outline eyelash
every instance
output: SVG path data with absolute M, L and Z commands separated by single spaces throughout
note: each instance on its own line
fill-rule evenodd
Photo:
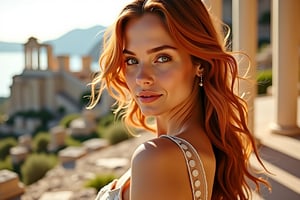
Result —
M 132 57 L 129 57 L 125 59 L 125 64 L 128 65 L 133 65 L 138 64 L 138 63 L 137 59 L 136 59 Z M 130 64 L 129 61 L 133 60 L 137 63 L 132 64 L 134 63 Z
M 156 60 L 155 63 L 158 63 L 156 62 L 161 63 L 165 63 L 171 61 L 171 56 L 165 55 L 159 55 Z M 168 59 L 165 61 L 157 61 L 160 59 Z
M 154 63 L 164 63 L 168 62 L 172 60 L 172 57 L 168 55 L 161 55 L 157 56 L 157 57 Z M 125 64 L 129 66 L 131 65 L 135 65 L 138 64 L 138 60 L 136 58 L 132 57 L 129 57 L 125 59 Z M 163 61 L 158 61 L 161 59 L 167 59 Z M 134 61 L 136 63 L 129 63 L 130 61 Z

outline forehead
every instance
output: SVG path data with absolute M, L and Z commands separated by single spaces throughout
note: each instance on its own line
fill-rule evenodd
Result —
M 135 19 L 131 19 L 126 26 L 125 31 L 125 44 L 126 48 L 129 46 L 147 44 L 157 43 L 159 44 L 163 43 L 170 44 L 174 44 L 174 42 L 171 36 L 166 28 L 164 24 L 159 17 L 153 14 L 146 14 L 141 17 Z

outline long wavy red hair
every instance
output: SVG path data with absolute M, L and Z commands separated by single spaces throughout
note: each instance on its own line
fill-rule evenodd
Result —
M 144 14 L 149 12 L 160 16 L 172 38 L 177 43 L 190 54 L 194 62 L 200 62 L 204 68 L 204 84 L 199 101 L 202 102 L 204 119 L 203 126 L 214 147 L 217 168 L 213 188 L 212 199 L 244 200 L 251 198 L 251 190 L 248 181 L 251 180 L 259 191 L 259 183 L 269 184 L 264 180 L 253 175 L 249 168 L 249 158 L 253 151 L 257 158 L 263 166 L 258 154 L 254 139 L 247 126 L 247 109 L 245 101 L 234 93 L 235 87 L 235 83 L 238 77 L 238 64 L 232 54 L 226 50 L 225 41 L 222 33 L 220 33 L 210 13 L 201 0 L 136 0 L 124 8 L 120 14 L 116 22 L 106 32 L 103 51 L 99 59 L 100 71 L 98 75 L 94 78 L 91 84 L 92 90 L 90 108 L 96 105 L 100 98 L 102 92 L 106 89 L 113 98 L 116 99 L 117 107 L 116 111 L 123 111 L 124 120 L 127 125 L 154 131 L 147 122 L 147 118 L 142 113 L 138 106 L 129 93 L 124 74 L 124 64 L 122 52 L 124 47 L 125 35 L 124 30 L 129 20 L 140 17 Z

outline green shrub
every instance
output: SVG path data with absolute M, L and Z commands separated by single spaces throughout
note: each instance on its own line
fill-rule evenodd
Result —
M 11 158 L 10 156 L 7 156 L 6 159 L 2 160 L 0 160 L 0 170 L 7 169 L 12 171 L 13 169 Z
M 108 114 L 100 118 L 99 123 L 100 126 L 107 127 L 113 123 L 115 119 L 114 114 L 110 112 Z
M 80 117 L 80 114 L 74 113 L 75 114 L 71 114 L 64 116 L 66 117 L 63 117 L 59 123 L 60 125 L 66 128 L 69 128 L 71 122 L 76 119 Z
M 258 71 L 257 80 L 257 92 L 259 95 L 264 94 L 268 93 L 267 92 L 267 88 L 272 85 L 272 71 L 271 69 L 269 70 L 263 70 L 259 72 Z
M 86 187 L 90 187 L 94 188 L 98 191 L 99 190 L 104 186 L 111 182 L 113 180 L 117 178 L 115 176 L 111 174 L 106 174 L 108 175 L 98 175 L 94 178 L 90 180 L 88 180 L 85 184 Z
M 81 146 L 81 142 L 78 140 L 77 140 L 70 136 L 67 136 L 65 141 L 65 145 L 68 146 Z
M 48 145 L 50 142 L 50 137 L 49 133 L 43 132 L 38 133 L 34 138 L 33 141 L 33 151 L 37 152 L 38 153 L 47 153 L 48 151 Z
M 85 107 L 89 105 L 91 97 L 91 93 L 90 91 L 87 91 L 83 92 L 79 100 L 80 104 L 81 107 Z
M 99 137 L 97 133 L 95 132 L 93 132 L 87 135 L 81 134 L 83 135 L 78 134 L 80 135 L 74 135 L 71 137 L 75 140 L 80 141 L 78 142 L 83 142 L 90 139 L 97 138 Z
M 112 123 L 109 127 L 108 126 L 106 130 L 105 128 L 104 138 L 108 139 L 110 143 L 112 145 L 128 139 L 131 137 L 124 125 L 123 126 L 122 122 L 114 122 L 116 123 Z
M 102 116 L 102 117 L 98 119 L 97 125 L 96 132 L 99 138 L 100 136 L 100 138 L 104 137 L 105 133 L 105 131 L 107 128 L 108 127 L 113 123 L 114 123 L 114 114 L 111 112 L 110 112 L 104 116 Z
M 0 160 L 4 160 L 8 156 L 10 152 L 10 148 L 16 146 L 17 144 L 17 143 L 16 139 L 12 138 L 6 138 L 0 141 Z
M 21 172 L 23 180 L 23 182 L 27 185 L 31 184 L 37 181 L 42 178 L 45 174 L 57 164 L 57 159 L 56 157 L 52 155 L 40 154 L 31 154 L 26 160 L 21 168 Z

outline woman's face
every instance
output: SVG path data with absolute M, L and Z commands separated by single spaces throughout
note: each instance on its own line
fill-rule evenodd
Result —
M 151 14 L 145 14 L 140 18 L 131 20 L 127 25 L 125 31 L 125 46 L 123 51 L 125 66 L 125 76 L 128 87 L 133 97 L 139 106 L 143 114 L 147 116 L 161 116 L 175 113 L 188 101 L 194 87 L 197 67 L 193 65 L 190 55 L 174 42 L 158 16 Z

